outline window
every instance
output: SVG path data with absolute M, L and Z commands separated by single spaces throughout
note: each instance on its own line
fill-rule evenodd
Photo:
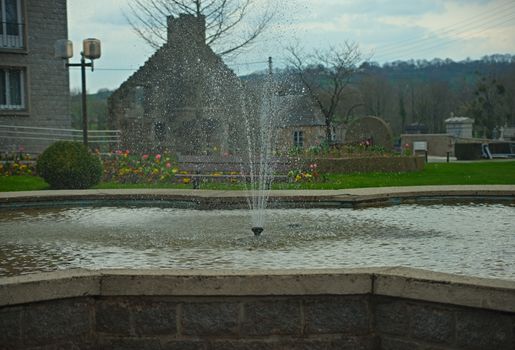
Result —
M 293 136 L 293 143 L 295 147 L 303 147 L 304 143 L 304 136 L 303 131 L 294 131 Z
M 26 104 L 25 101 L 25 71 L 21 68 L 6 68 L 0 67 L 0 110 L 18 110 L 25 109 Z
M 22 16 L 21 0 L 0 0 L 0 48 L 24 48 L 23 37 L 23 30 L 24 26 Z

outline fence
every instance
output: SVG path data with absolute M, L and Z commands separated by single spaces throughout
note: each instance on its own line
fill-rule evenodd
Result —
M 22 149 L 26 152 L 33 153 L 40 153 L 50 144 L 57 141 L 77 141 L 82 142 L 83 138 L 83 131 L 75 129 L 67 129 L 39 127 L 20 126 L 4 125 L 0 124 L 0 152 L 16 152 Z M 98 148 L 104 151 L 109 149 L 118 148 L 121 137 L 121 130 L 88 130 L 88 144 L 93 148 Z

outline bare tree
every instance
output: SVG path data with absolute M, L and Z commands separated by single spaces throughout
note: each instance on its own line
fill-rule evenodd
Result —
M 332 140 L 332 128 L 338 108 L 343 99 L 351 78 L 358 71 L 358 65 L 362 60 L 362 55 L 356 43 L 345 42 L 344 46 L 338 47 L 332 47 L 324 51 L 317 51 L 310 55 L 303 55 L 301 51 L 295 47 L 288 48 L 290 56 L 289 61 L 291 68 L 301 81 L 307 93 L 319 107 L 325 119 L 326 135 L 326 140 L 329 145 Z
M 126 14 L 127 20 L 138 35 L 154 48 L 160 47 L 167 39 L 167 16 L 177 17 L 181 14 L 188 14 L 198 17 L 204 16 L 206 21 L 206 43 L 214 49 L 219 55 L 223 56 L 236 53 L 252 45 L 268 26 L 273 18 L 273 11 L 267 6 L 260 9 L 258 2 L 263 3 L 258 0 L 132 0 L 129 4 L 129 10 Z

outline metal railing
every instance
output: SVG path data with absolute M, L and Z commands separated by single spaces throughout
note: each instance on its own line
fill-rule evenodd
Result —
M 25 48 L 24 39 L 24 23 L 0 22 L 0 48 L 15 49 Z
M 0 124 L 0 149 L 7 151 L 29 144 L 34 148 L 43 148 L 56 141 L 75 141 L 82 142 L 83 130 L 73 129 L 50 128 L 44 127 L 33 127 L 5 125 Z M 118 148 L 121 138 L 121 130 L 88 130 L 88 141 L 93 147 L 112 148 Z

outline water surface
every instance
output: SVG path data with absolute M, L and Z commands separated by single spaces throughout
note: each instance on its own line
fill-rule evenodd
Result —
M 495 204 L 471 204 L 467 205 L 402 205 L 389 207 L 360 209 L 302 209 L 266 210 L 267 224 L 262 237 L 254 238 L 250 230 L 250 213 L 244 210 L 216 210 L 208 211 L 168 208 L 93 207 L 56 209 L 28 209 L 0 211 L 0 275 L 14 275 L 74 268 L 127 268 L 226 269 L 333 268 L 371 266 L 406 266 L 476 276 L 515 279 L 515 206 Z

